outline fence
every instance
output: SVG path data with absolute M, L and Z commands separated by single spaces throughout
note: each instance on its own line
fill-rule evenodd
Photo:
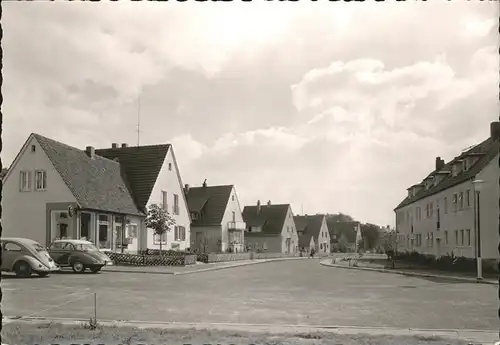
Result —
M 110 252 L 105 252 L 116 265 L 148 266 L 182 266 L 195 264 L 197 260 L 197 255 L 183 254 L 183 253 L 174 255 L 164 254 L 159 255 L 149 254 L 130 254 Z
M 281 253 L 258 253 L 254 252 L 232 253 L 205 253 L 197 254 L 177 251 L 167 250 L 148 249 L 138 254 L 107 252 L 106 253 L 113 261 L 117 265 L 153 266 L 182 266 L 196 264 L 197 261 L 205 263 L 213 263 L 234 261 L 247 260 L 256 260 L 280 258 L 297 257 L 301 256 L 300 252 L 287 254 Z M 328 257 L 330 253 L 316 253 L 315 257 Z M 302 253 L 302 256 L 308 256 L 308 253 Z

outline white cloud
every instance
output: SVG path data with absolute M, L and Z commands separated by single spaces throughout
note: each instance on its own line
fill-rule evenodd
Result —
M 136 95 L 142 89 L 141 144 L 173 143 L 185 182 L 235 183 L 243 203 L 253 203 L 258 199 L 292 203 L 295 211 L 322 212 L 344 211 L 362 220 L 384 223 L 392 222 L 392 209 L 404 195 L 406 187 L 426 174 L 438 155 L 447 157 L 487 136 L 489 122 L 498 117 L 498 42 L 493 27 L 496 4 L 481 2 L 433 2 L 340 4 L 301 2 L 285 6 L 278 2 L 235 3 L 216 7 L 192 2 L 172 3 L 159 7 L 152 3 L 74 4 L 4 3 L 4 114 L 3 160 L 8 164 L 29 134 L 35 131 L 82 148 L 88 145 L 107 147 L 113 142 L 136 143 L 137 108 Z

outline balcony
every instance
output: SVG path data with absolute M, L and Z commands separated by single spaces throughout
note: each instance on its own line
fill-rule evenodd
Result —
M 245 230 L 246 228 L 246 224 L 245 222 L 241 222 L 232 221 L 228 222 L 228 230 Z

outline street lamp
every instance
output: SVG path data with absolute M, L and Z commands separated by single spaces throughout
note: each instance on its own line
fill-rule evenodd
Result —
M 475 195 L 477 195 L 476 201 L 477 207 L 476 220 L 477 218 L 476 225 L 476 250 L 477 272 L 477 280 L 482 280 L 482 272 L 481 249 L 481 231 L 480 224 L 481 226 L 480 217 L 480 193 L 485 182 L 486 181 L 480 180 L 474 180 L 472 183 L 474 187 Z

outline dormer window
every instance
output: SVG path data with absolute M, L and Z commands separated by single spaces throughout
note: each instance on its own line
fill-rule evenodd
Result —
M 469 164 L 469 159 L 464 159 L 462 165 L 462 167 L 463 171 L 467 171 L 469 167 L 468 162 Z
M 191 219 L 193 220 L 197 220 L 198 218 L 198 213 L 196 212 L 191 212 Z

